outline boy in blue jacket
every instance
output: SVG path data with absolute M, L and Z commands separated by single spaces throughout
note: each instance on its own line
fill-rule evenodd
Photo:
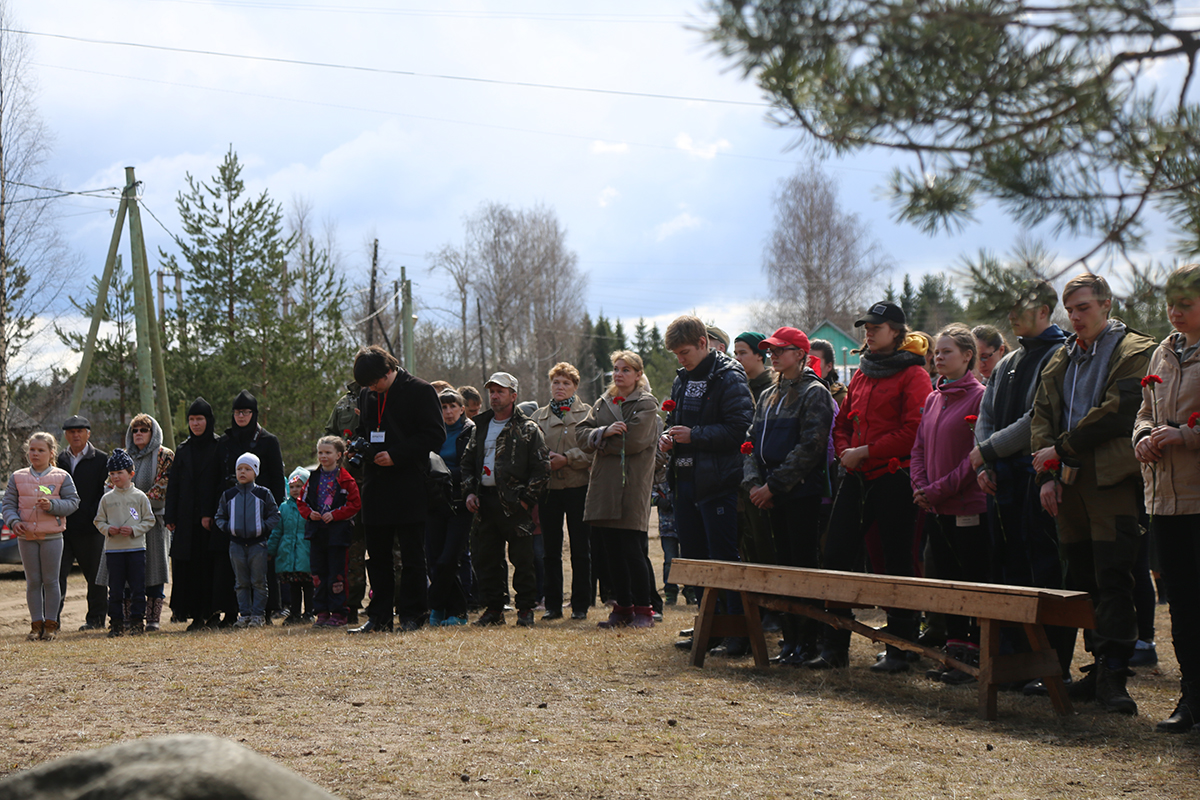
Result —
M 272 530 L 279 521 L 280 513 L 270 490 L 254 483 L 261 467 L 259 458 L 251 453 L 243 453 L 236 462 L 236 475 L 237 485 L 223 492 L 215 520 L 217 528 L 230 536 L 229 554 L 235 577 L 235 589 L 239 607 L 239 616 L 234 628 L 261 627 L 265 624 L 265 610 L 267 599 L 268 541 Z

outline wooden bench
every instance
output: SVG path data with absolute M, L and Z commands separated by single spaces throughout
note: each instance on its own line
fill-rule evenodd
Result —
M 971 674 L 978 678 L 978 708 L 981 718 L 995 720 L 998 686 L 1009 682 L 1043 679 L 1056 712 L 1063 715 L 1074 713 L 1062 681 L 1059 661 L 1047 638 L 1044 625 L 1093 629 L 1096 624 L 1091 597 L 1084 592 L 892 576 L 721 561 L 708 561 L 676 558 L 671 563 L 669 581 L 679 585 L 705 588 L 694 627 L 691 663 L 702 668 L 710 637 L 748 636 L 757 667 L 768 666 L 768 653 L 761 624 L 759 608 L 804 615 L 926 657 Z M 980 627 L 980 660 L 978 668 L 958 661 L 939 650 L 914 643 L 848 618 L 829 613 L 824 607 L 798 598 L 807 598 L 839 608 L 896 608 L 976 617 Z M 1032 652 L 1003 655 L 999 653 L 1000 628 L 1005 625 L 1024 627 Z M 740 592 L 744 610 L 743 615 L 717 615 L 716 607 L 719 590 Z

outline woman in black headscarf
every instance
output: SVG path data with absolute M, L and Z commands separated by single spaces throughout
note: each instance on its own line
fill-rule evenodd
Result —
M 214 529 L 212 522 L 219 492 L 221 474 L 214 414 L 209 403 L 201 397 L 193 401 L 187 413 L 190 436 L 178 448 L 168 484 L 164 519 L 172 534 L 171 554 L 173 585 L 171 597 L 171 609 L 175 620 L 193 620 L 188 630 L 202 629 L 216 611 L 213 599 L 214 556 L 209 544 L 214 535 L 224 544 L 226 538 Z

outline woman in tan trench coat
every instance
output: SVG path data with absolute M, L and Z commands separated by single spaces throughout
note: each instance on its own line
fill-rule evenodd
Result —
M 602 627 L 652 627 L 653 611 L 650 603 L 651 579 L 644 565 L 657 440 L 661 430 L 657 401 L 651 394 L 641 358 L 630 350 L 612 353 L 613 382 L 593 406 L 586 419 L 577 425 L 578 442 L 583 451 L 594 455 L 583 517 L 603 538 L 613 596 L 616 604 L 608 620 L 598 624 Z

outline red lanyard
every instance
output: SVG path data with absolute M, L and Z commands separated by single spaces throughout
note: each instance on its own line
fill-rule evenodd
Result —
M 388 396 L 386 391 L 378 396 L 377 405 L 377 430 L 382 430 L 382 420 L 386 406 Z

